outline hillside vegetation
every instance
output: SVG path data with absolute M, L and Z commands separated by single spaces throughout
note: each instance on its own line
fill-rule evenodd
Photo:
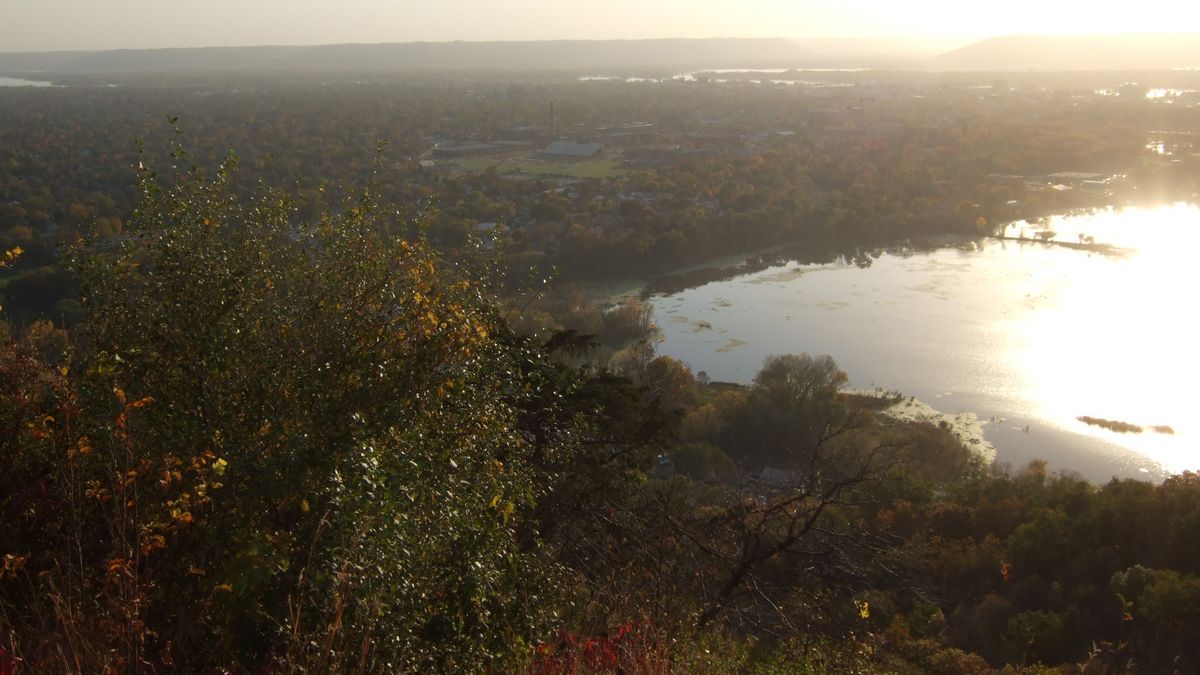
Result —
M 650 312 L 634 300 L 604 312 L 573 301 L 553 311 L 557 325 L 529 336 L 512 330 L 501 309 L 488 256 L 477 250 L 448 263 L 429 248 L 419 222 L 407 238 L 371 184 L 334 212 L 298 221 L 289 195 L 263 187 L 237 197 L 232 158 L 211 176 L 197 169 L 162 177 L 140 169 L 137 207 L 122 243 L 76 250 L 69 265 L 82 315 L 70 332 L 44 321 L 31 324 L 0 347 L 0 668 L 20 673 L 249 672 L 532 672 L 985 672 L 993 668 L 1092 673 L 1196 669 L 1200 583 L 1200 479 L 1187 473 L 1157 486 L 1125 480 L 1098 487 L 1034 464 L 1012 475 L 992 470 L 938 426 L 888 419 L 885 400 L 843 393 L 844 375 L 830 357 L 773 356 L 748 387 L 714 383 L 652 350 Z

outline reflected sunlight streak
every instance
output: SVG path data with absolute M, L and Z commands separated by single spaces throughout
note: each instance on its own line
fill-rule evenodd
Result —
M 1194 317 L 1194 289 L 1185 286 L 1183 271 L 1191 265 L 1200 241 L 1195 209 L 1180 205 L 1137 212 L 1137 231 L 1118 227 L 1119 212 L 1103 212 L 1090 217 L 1051 220 L 1049 228 L 1057 232 L 1056 241 L 1080 241 L 1080 234 L 1135 251 L 1124 257 L 1103 257 L 1096 253 L 1063 259 L 1034 280 L 1034 293 L 1043 293 L 1043 300 L 1027 319 L 1016 357 L 1028 380 L 1028 393 L 1041 415 L 1064 429 L 1109 440 L 1117 433 L 1084 424 L 1075 418 L 1085 416 L 1128 422 L 1148 428 L 1142 434 L 1120 434 L 1119 443 L 1146 454 L 1172 472 L 1196 467 L 1191 442 L 1197 410 L 1197 381 L 1200 376 L 1196 351 L 1200 336 Z M 1169 425 L 1176 432 L 1173 436 L 1150 431 L 1151 425 Z

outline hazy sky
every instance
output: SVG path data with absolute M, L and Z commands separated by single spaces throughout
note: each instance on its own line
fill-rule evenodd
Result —
M 1088 0 L 669 0 L 261 0 L 0 0 L 0 51 L 413 41 L 635 38 L 660 37 L 876 37 L 956 36 L 965 39 L 1016 33 L 1200 32 L 1200 3 L 1189 0 Z

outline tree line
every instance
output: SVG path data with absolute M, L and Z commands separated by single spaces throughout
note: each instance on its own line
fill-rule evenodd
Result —
M 81 314 L 69 329 L 41 320 L 14 334 L 0 348 L 0 650 L 0 666 L 16 672 L 778 672 L 927 671 L 1114 672 L 1194 668 L 1200 483 L 1189 473 L 1156 485 L 1128 480 L 1096 486 L 1036 463 L 1014 474 L 990 468 L 939 426 L 889 419 L 890 399 L 843 392 L 844 375 L 829 356 L 770 357 L 749 387 L 717 383 L 652 350 L 650 313 L 634 300 L 604 312 L 563 297 L 575 325 L 517 332 L 502 268 L 437 252 L 424 225 L 398 237 L 397 211 L 369 187 L 310 221 L 288 193 L 266 186 L 240 191 L 233 157 L 211 174 L 197 168 L 168 178 L 140 169 L 127 240 L 76 251 L 68 266 Z
M 192 164 L 211 166 L 237 147 L 244 167 L 269 186 L 287 190 L 295 202 L 297 222 L 335 211 L 374 176 L 376 190 L 399 210 L 390 234 L 411 237 L 420 219 L 434 248 L 451 254 L 465 250 L 483 231 L 515 283 L 531 274 L 581 280 L 651 275 L 733 253 L 786 244 L 835 251 L 939 234 L 980 235 L 1003 222 L 1121 201 L 1189 198 L 1197 191 L 1200 169 L 1191 153 L 1158 158 L 1145 148 L 1149 129 L 1197 132 L 1185 107 L 1026 89 L 993 96 L 915 76 L 881 89 L 826 89 L 818 96 L 796 88 L 733 87 L 665 84 L 651 97 L 637 84 L 599 83 L 387 80 L 374 82 L 253 79 L 165 82 L 125 80 L 119 86 L 0 91 L 6 122 L 0 130 L 0 246 L 26 252 L 0 279 L 10 314 L 24 325 L 41 316 L 69 322 L 81 314 L 61 260 L 79 242 L 126 240 L 136 198 L 134 166 L 144 158 L 162 169 L 185 174 Z M 515 139 L 533 153 L 551 138 L 547 102 L 554 100 L 563 135 L 601 140 L 618 159 L 623 149 L 667 149 L 670 160 L 631 165 L 613 178 L 572 180 L 420 164 L 436 142 Z M 1128 174 L 1115 196 L 1031 188 L 1048 173 L 1075 170 Z M 169 155 L 174 129 L 162 119 L 182 111 L 191 155 L 186 161 Z M 609 135 L 600 129 L 634 119 L 655 124 L 636 136 Z M 138 155 L 134 139 L 143 139 L 149 155 Z

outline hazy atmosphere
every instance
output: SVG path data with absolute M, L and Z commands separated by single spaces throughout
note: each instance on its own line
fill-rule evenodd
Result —
M 1200 247 L 1200 2 L 613 0 L 608 2 L 309 0 L 0 0 L 0 675 L 390 675 L 397 673 L 552 675 L 1141 675 L 1200 672 L 1200 325 L 1196 318 Z
M 1186 32 L 1200 30 L 1200 9 L 1196 4 L 1169 0 L 1152 0 L 1139 3 L 1018 0 L 986 3 L 933 0 L 894 2 L 883 0 L 749 0 L 733 3 L 723 0 L 615 0 L 599 3 L 546 2 L 541 0 L 452 0 L 426 3 L 409 0 L 294 0 L 285 4 L 264 0 L 182 0 L 177 2 L 62 0 L 5 0 L 0 28 L 0 52 L 180 47 L 274 45 L 474 40 L 622 39 L 676 37 L 842 37 L 937 38 L 940 46 L 948 39 L 966 41 L 992 35 L 1046 33 Z

